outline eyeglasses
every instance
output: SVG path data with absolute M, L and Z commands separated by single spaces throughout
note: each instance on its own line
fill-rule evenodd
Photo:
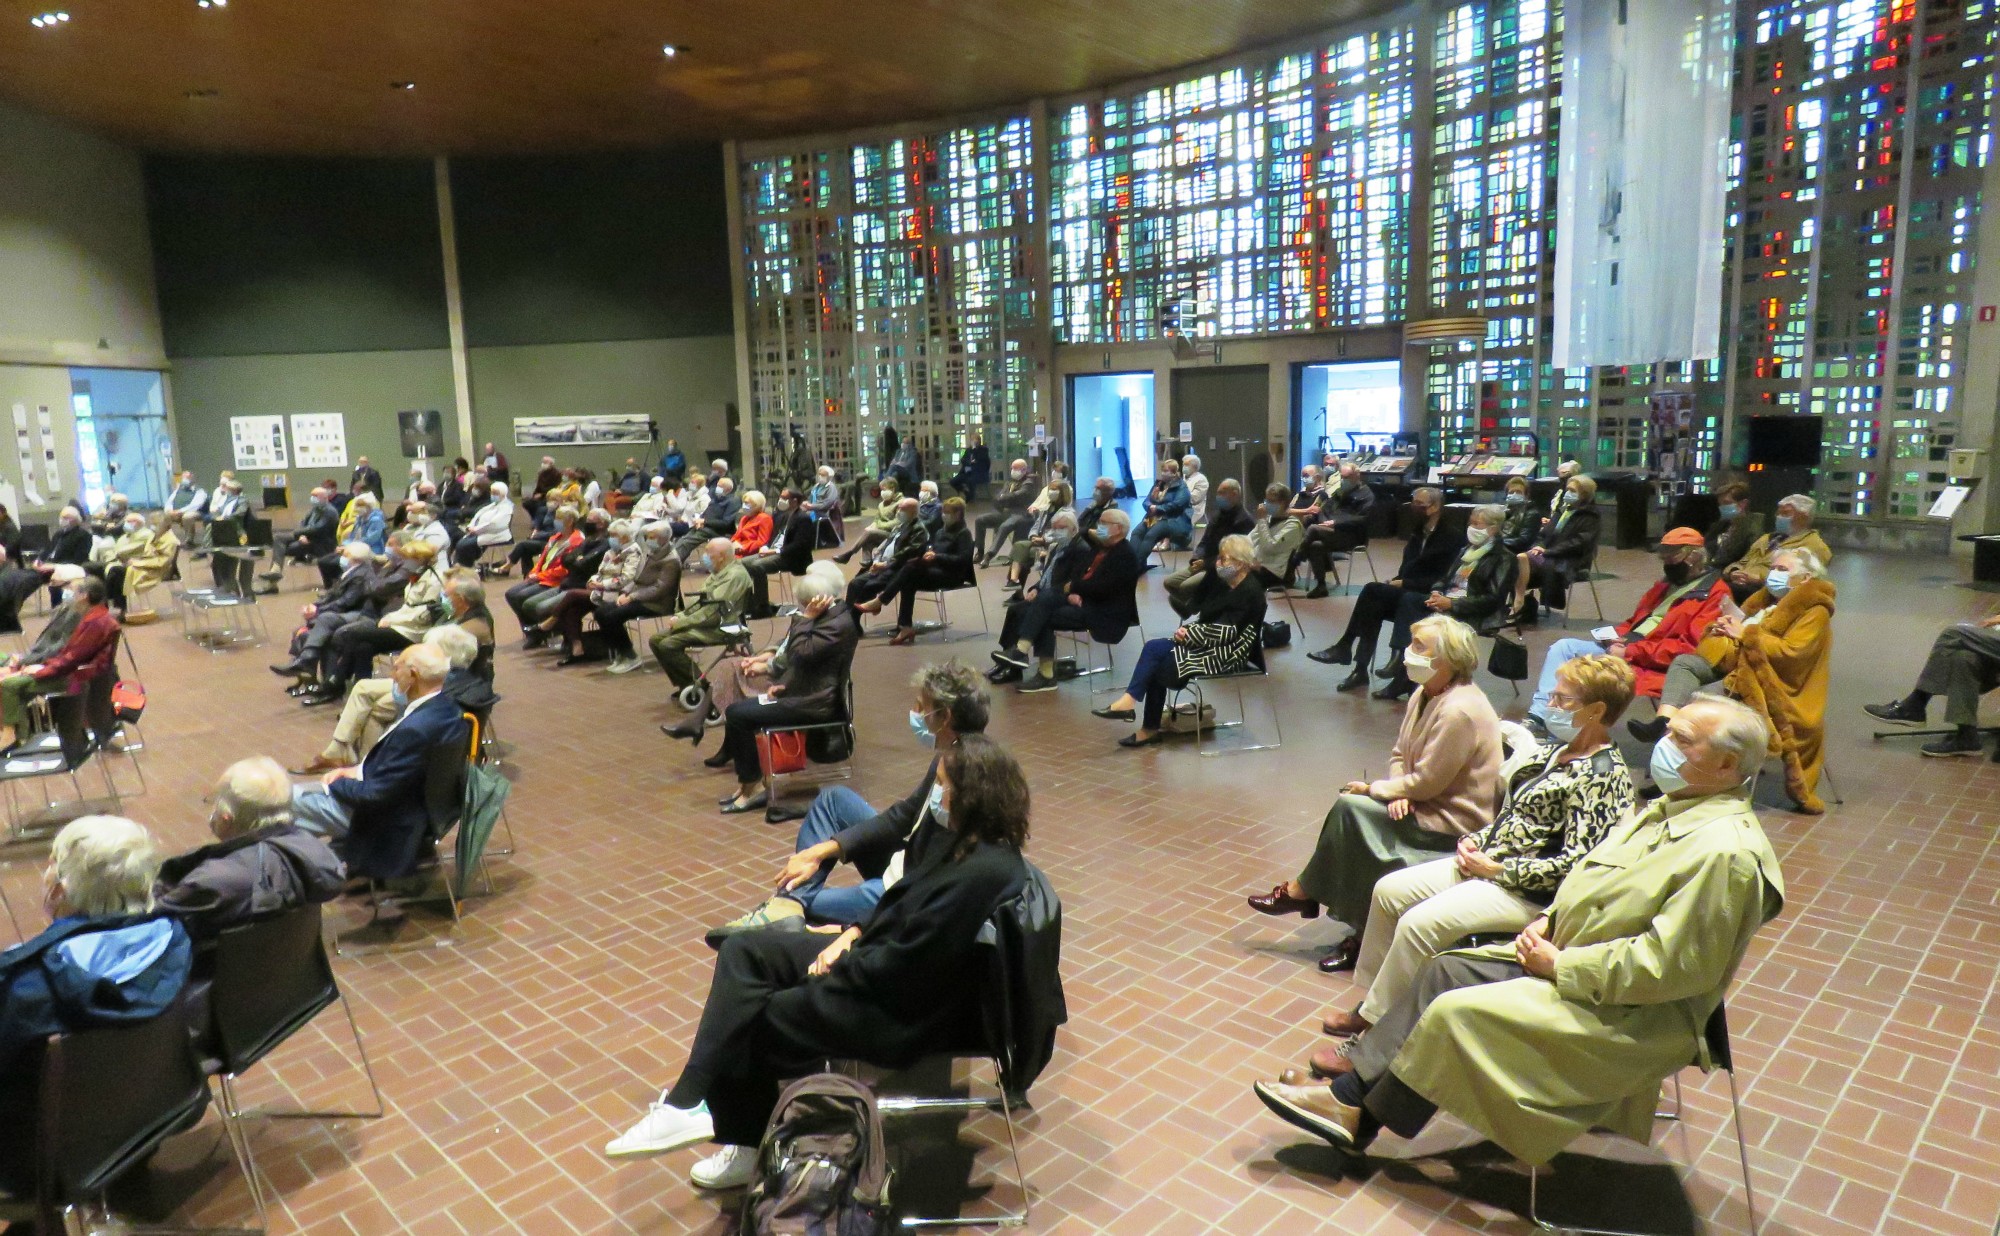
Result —
M 1550 695 L 1549 700 L 1550 704 L 1566 711 L 1573 711 L 1584 706 L 1589 702 L 1559 690 Z

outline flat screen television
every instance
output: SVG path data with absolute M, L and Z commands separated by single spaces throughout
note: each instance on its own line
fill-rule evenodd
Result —
M 1820 464 L 1823 427 L 1823 417 L 1803 415 L 1753 416 L 1749 422 L 1747 463 L 1768 468 L 1795 467 L 1816 467 Z

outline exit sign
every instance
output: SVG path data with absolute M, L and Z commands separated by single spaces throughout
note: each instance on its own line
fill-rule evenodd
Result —
M 1996 319 L 1996 305 L 1985 305 L 1978 308 L 1978 321 L 1982 323 L 1993 323 Z

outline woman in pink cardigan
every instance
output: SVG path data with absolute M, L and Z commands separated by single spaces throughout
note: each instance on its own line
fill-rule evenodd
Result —
M 1471 681 L 1478 660 L 1474 631 L 1456 619 L 1438 614 L 1414 624 L 1405 660 L 1408 676 L 1421 687 L 1410 700 L 1383 779 L 1349 782 L 1326 816 L 1313 856 L 1297 877 L 1247 901 L 1259 913 L 1317 918 L 1323 905 L 1349 932 L 1320 962 L 1322 972 L 1334 973 L 1354 967 L 1375 883 L 1383 876 L 1454 850 L 1460 837 L 1491 822 L 1500 800 L 1501 747 L 1498 718 L 1482 690 Z

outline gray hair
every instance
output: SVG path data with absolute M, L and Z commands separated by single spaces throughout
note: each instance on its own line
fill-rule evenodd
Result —
M 1468 519 L 1483 519 L 1488 525 L 1497 528 L 1505 524 L 1507 517 L 1507 508 L 1501 504 L 1488 503 L 1475 506 Z
M 380 504 L 372 491 L 364 490 L 361 493 L 355 494 L 351 500 L 365 509 L 378 509 Z
M 446 590 L 450 595 L 469 602 L 479 602 L 484 600 L 485 592 L 483 585 L 476 575 L 465 575 L 452 578 L 447 583 Z
M 161 862 L 157 847 L 147 828 L 127 818 L 108 815 L 87 815 L 73 821 L 58 833 L 52 845 L 49 865 L 71 911 L 90 917 L 118 916 L 147 913 L 153 906 L 152 889 Z
M 1214 491 L 1218 494 L 1229 492 L 1235 493 L 1240 496 L 1242 488 L 1240 482 L 1235 478 L 1225 478 L 1215 484 Z
M 497 498 L 507 498 L 510 494 L 510 489 L 506 482 L 500 481 L 492 481 L 489 485 L 488 492 L 490 497 Z
M 607 530 L 609 534 L 623 537 L 629 539 L 633 538 L 637 526 L 636 522 L 630 519 L 618 519 L 611 522 Z
M 704 553 L 715 552 L 720 545 L 722 551 L 734 556 L 735 544 L 729 537 L 715 537 L 703 542 L 702 549 Z
M 1198 455 L 1191 453 L 1183 457 L 1182 463 L 1184 470 L 1199 470 L 1202 465 L 1202 461 Z
M 1419 498 L 1427 498 L 1436 503 L 1442 508 L 1443 500 L 1442 493 L 1438 488 L 1431 486 L 1423 486 L 1416 489 L 1412 495 L 1412 500 Z
M 1771 556 L 1773 561 L 1780 557 L 1790 558 L 1797 564 L 1792 573 L 1794 580 L 1820 578 L 1825 575 L 1825 565 L 1815 552 L 1803 547 L 1785 547 L 1777 550 Z
M 826 597 L 835 596 L 842 590 L 839 584 L 828 579 L 825 575 L 808 572 L 793 583 L 793 593 L 796 603 L 802 607 L 811 602 Z
M 1258 564 L 1254 548 L 1248 536 L 1239 533 L 1223 537 L 1217 549 L 1217 556 L 1252 568 Z
M 407 648 L 398 656 L 421 682 L 429 684 L 441 683 L 449 672 L 450 663 L 446 653 L 438 646 L 426 643 L 418 643 Z
M 1695 724 L 1702 726 L 1704 740 L 1711 748 L 1734 758 L 1736 768 L 1746 779 L 1762 767 L 1769 753 L 1770 731 L 1762 716 L 1756 711 L 1740 701 L 1721 696 L 1699 695 L 1681 710 Z M 1703 726 L 1696 717 L 1714 719 Z
M 479 649 L 476 637 L 462 627 L 450 624 L 434 627 L 425 634 L 423 643 L 434 646 L 443 651 L 452 669 L 465 669 L 476 659 Z
M 934 705 L 948 714 L 953 731 L 958 734 L 981 733 L 987 726 L 990 714 L 990 695 L 978 672 L 961 660 L 954 658 L 944 662 L 925 665 L 912 678 L 912 686 Z
M 1444 614 L 1433 614 L 1411 625 L 1411 637 L 1423 636 L 1434 650 L 1437 658 L 1450 668 L 1455 679 L 1470 679 L 1478 664 L 1478 653 L 1475 635 L 1471 627 L 1459 620 Z
M 1057 511 L 1049 518 L 1049 527 L 1066 527 L 1073 530 L 1079 527 L 1079 521 L 1074 511 L 1068 508 L 1062 508 Z
M 661 519 L 648 523 L 643 530 L 643 534 L 663 544 L 671 544 L 674 538 L 671 520 Z
M 228 817 L 230 836 L 238 836 L 272 826 L 290 823 L 293 817 L 290 782 L 284 768 L 270 757 L 260 756 L 237 761 L 224 770 L 214 792 L 214 807 Z
M 716 488 L 720 491 L 726 493 L 733 493 L 735 489 L 735 484 L 732 478 L 726 475 L 717 479 Z
M 1802 494 L 1794 494 L 1781 499 L 1778 505 L 1793 507 L 1797 513 L 1803 515 L 1809 519 L 1813 518 L 1817 510 L 1818 502 L 1814 497 Z
M 350 540 L 341 546 L 340 552 L 344 558 L 355 561 L 374 558 L 374 551 L 365 541 L 357 540 Z
M 1099 523 L 1113 523 L 1129 534 L 1131 524 L 1130 515 L 1122 510 L 1115 508 L 1110 508 L 1099 514 Z

